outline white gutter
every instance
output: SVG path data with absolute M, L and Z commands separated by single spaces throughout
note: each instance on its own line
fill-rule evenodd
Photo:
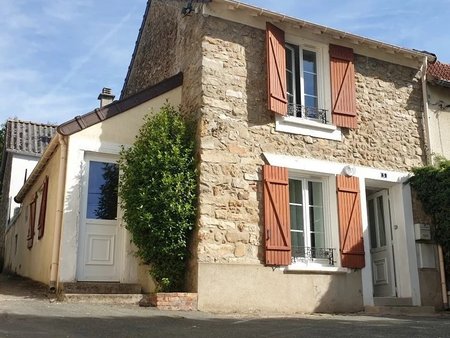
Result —
M 428 101 L 427 80 L 427 76 L 428 60 L 425 56 L 421 68 L 421 76 L 423 99 L 423 110 L 422 114 L 423 126 L 424 140 L 425 146 L 426 164 L 431 166 L 432 162 L 432 155 L 430 135 L 429 122 L 429 112 Z
M 58 134 L 58 139 L 61 149 L 58 177 L 56 200 L 56 204 L 55 225 L 53 241 L 52 253 L 52 257 L 50 271 L 50 281 L 49 283 L 50 291 L 55 291 L 57 286 L 57 281 L 59 264 L 60 250 L 61 234 L 63 215 L 64 201 L 65 187 L 65 183 L 67 160 L 67 142 L 64 136 Z

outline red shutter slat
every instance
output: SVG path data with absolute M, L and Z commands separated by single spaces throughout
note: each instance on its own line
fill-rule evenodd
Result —
M 276 114 L 287 115 L 287 105 L 286 82 L 286 67 L 285 44 L 284 31 L 269 23 L 267 23 L 266 30 L 267 65 L 268 101 L 268 109 Z
M 332 105 L 333 123 L 337 126 L 349 128 L 356 128 L 357 124 L 356 111 L 356 94 L 355 81 L 354 58 L 353 49 L 341 46 L 331 45 L 329 46 L 330 58 L 331 82 L 332 94 Z
M 289 184 L 288 172 L 286 168 L 275 167 L 268 165 L 263 166 L 264 188 L 264 220 L 265 228 L 264 235 L 266 246 L 266 265 L 289 265 L 291 262 L 291 233 L 289 215 L 289 191 L 288 182 Z
M 49 178 L 46 176 L 43 186 L 42 191 L 42 195 L 40 209 L 38 224 L 38 239 L 41 239 L 44 234 L 45 225 L 46 209 L 47 203 L 48 183 Z
M 343 267 L 354 268 L 362 268 L 365 266 L 364 247 L 364 243 L 362 235 L 362 223 L 359 186 L 359 179 L 356 177 L 349 177 L 338 175 L 337 180 L 338 207 L 340 242 L 341 262 Z

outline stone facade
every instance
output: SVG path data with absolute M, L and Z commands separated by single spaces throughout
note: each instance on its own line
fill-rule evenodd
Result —
M 182 71 L 184 76 L 182 109 L 191 113 L 198 121 L 198 136 L 200 172 L 199 183 L 198 259 L 202 262 L 222 262 L 259 263 L 262 258 L 261 236 L 262 230 L 261 166 L 265 163 L 262 154 L 268 152 L 347 163 L 389 170 L 408 171 L 412 167 L 424 164 L 423 128 L 421 119 L 422 95 L 418 70 L 359 55 L 355 59 L 358 129 L 344 131 L 342 142 L 277 132 L 273 116 L 267 109 L 265 50 L 265 31 L 213 17 L 194 16 L 185 18 L 181 16 L 179 6 L 163 4 L 158 0 L 152 3 L 130 76 L 124 90 L 125 97 Z
M 293 134 L 277 131 L 274 116 L 267 110 L 267 91 L 265 30 L 211 16 L 194 15 L 183 18 L 180 13 L 181 7 L 154 0 L 142 36 L 128 81 L 124 89 L 124 96 L 130 95 L 181 71 L 184 75 L 181 109 L 196 122 L 199 171 L 199 199 L 197 224 L 191 245 L 192 251 L 188 281 L 188 291 L 199 291 L 198 305 L 200 310 L 229 311 L 266 309 L 281 312 L 345 311 L 360 311 L 363 307 L 362 274 L 360 270 L 337 274 L 317 273 L 286 274 L 263 266 L 264 252 L 263 230 L 262 165 L 266 164 L 264 152 L 407 173 L 412 167 L 423 165 L 426 161 L 423 140 L 421 79 L 418 69 L 391 63 L 355 50 L 355 73 L 358 128 L 351 130 L 342 128 L 342 141 Z M 299 284 L 301 290 L 309 290 L 306 294 L 298 293 Z M 346 300 L 339 298 L 345 292 Z M 279 309 L 273 308 L 274 304 L 279 304 Z M 283 284 L 283 290 L 276 289 Z
M 422 95 L 418 71 L 365 56 L 357 55 L 355 63 L 358 118 L 358 129 L 345 131 L 341 142 L 279 132 L 275 130 L 274 117 L 268 112 L 266 98 L 265 31 L 215 18 L 207 18 L 205 26 L 205 36 L 202 43 L 203 57 L 202 79 L 203 91 L 203 102 L 200 146 L 201 150 L 199 260 L 203 262 L 257 263 L 262 260 L 263 249 L 261 245 L 262 231 L 262 198 L 261 167 L 264 163 L 262 154 L 266 152 L 339 162 L 390 170 L 407 171 L 412 167 L 422 165 L 425 160 L 423 148 L 421 115 Z

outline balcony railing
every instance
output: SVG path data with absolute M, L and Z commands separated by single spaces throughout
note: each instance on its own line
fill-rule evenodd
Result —
M 313 107 L 308 107 L 298 104 L 296 104 L 288 103 L 288 115 L 291 116 L 305 119 L 312 120 L 326 124 L 327 122 L 327 110 L 325 109 L 321 109 Z
M 328 260 L 329 265 L 333 267 L 335 263 L 334 256 L 335 258 L 334 248 L 327 248 L 305 247 L 298 247 L 292 246 L 292 263 L 309 261 L 318 260 Z

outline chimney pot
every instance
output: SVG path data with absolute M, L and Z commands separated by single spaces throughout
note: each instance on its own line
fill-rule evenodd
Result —
M 100 100 L 100 108 L 101 108 L 113 102 L 115 95 L 112 94 L 112 92 L 111 88 L 104 87 L 98 97 L 98 100 Z

